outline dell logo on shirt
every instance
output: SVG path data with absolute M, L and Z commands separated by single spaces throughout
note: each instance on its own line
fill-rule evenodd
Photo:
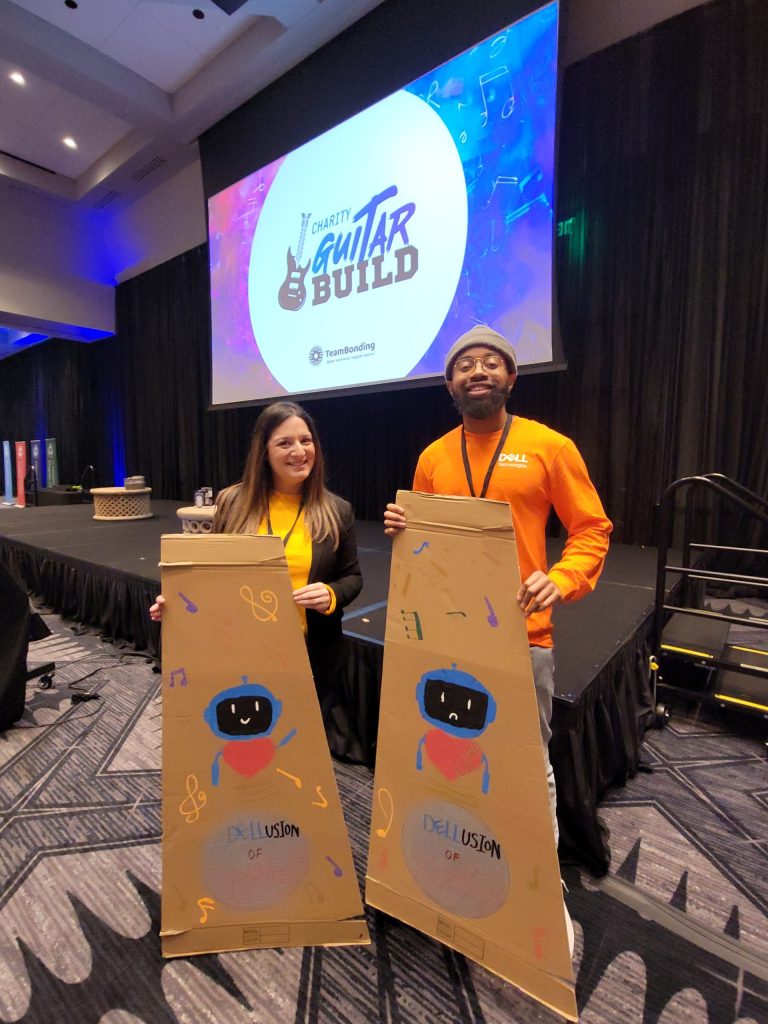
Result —
M 523 454 L 509 453 L 501 453 L 498 460 L 498 464 L 502 465 L 507 464 L 515 464 L 521 466 L 527 465 L 528 463 L 527 455 Z

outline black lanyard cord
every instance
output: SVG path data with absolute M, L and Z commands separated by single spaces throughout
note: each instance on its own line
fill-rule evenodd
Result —
M 505 444 L 512 424 L 513 416 L 508 414 L 500 439 L 492 456 L 485 475 L 480 497 L 485 498 L 495 466 Z M 467 450 L 465 430 L 462 423 L 461 434 L 461 452 L 465 473 L 471 496 L 476 498 L 472 477 L 472 473 Z
M 282 539 L 284 547 L 287 547 L 288 541 L 292 534 L 294 529 L 296 526 L 304 508 L 304 499 L 302 498 L 294 521 L 287 533 Z M 267 504 L 266 517 L 267 532 L 270 536 L 274 535 L 270 516 L 269 503 Z

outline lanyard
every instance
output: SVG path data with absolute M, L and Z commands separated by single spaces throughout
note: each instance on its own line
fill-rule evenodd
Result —
M 302 498 L 295 518 L 291 526 L 286 535 L 282 538 L 284 547 L 287 547 L 288 540 L 291 536 L 302 513 L 305 502 L 303 498 Z M 266 514 L 267 533 L 270 535 L 275 535 L 272 527 L 268 503 Z
M 507 439 L 513 419 L 512 415 L 508 414 L 500 439 L 490 461 L 484 480 L 480 497 L 485 498 L 496 463 Z M 461 436 L 461 452 L 465 473 L 471 496 L 476 498 L 472 477 L 472 473 L 467 451 L 466 438 L 463 424 L 462 423 Z

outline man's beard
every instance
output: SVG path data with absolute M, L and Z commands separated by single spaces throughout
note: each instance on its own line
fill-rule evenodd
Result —
M 480 396 L 468 394 L 465 390 L 461 390 L 453 396 L 454 404 L 461 415 L 480 420 L 489 418 L 505 407 L 509 392 L 506 388 L 496 387 L 492 391 Z

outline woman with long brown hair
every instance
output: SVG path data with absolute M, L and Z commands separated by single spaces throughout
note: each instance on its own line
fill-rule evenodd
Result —
M 214 532 L 249 534 L 275 534 L 282 537 L 294 591 L 294 599 L 305 634 L 313 674 L 324 719 L 338 699 L 344 663 L 341 612 L 361 591 L 362 579 L 359 566 L 352 508 L 348 502 L 326 489 L 324 478 L 324 461 L 314 421 L 298 404 L 280 401 L 264 409 L 256 422 L 241 481 L 219 492 L 213 523 Z M 160 594 L 149 613 L 155 622 L 162 619 L 164 599 Z

